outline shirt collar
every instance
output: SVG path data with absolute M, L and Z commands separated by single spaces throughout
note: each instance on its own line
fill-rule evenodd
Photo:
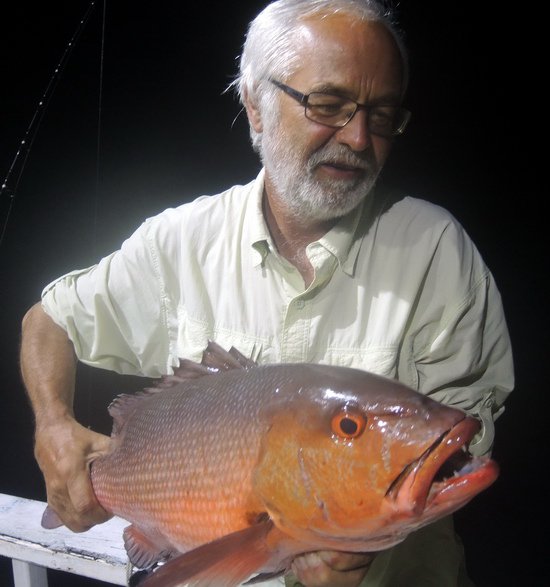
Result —
M 358 207 L 344 217 L 328 232 L 316 242 L 322 246 L 336 258 L 343 271 L 349 275 L 353 275 L 356 261 L 360 248 L 362 231 L 358 229 L 361 219 L 371 214 L 374 198 L 368 197 Z M 271 251 L 276 249 L 264 218 L 262 205 L 264 188 L 265 171 L 263 167 L 256 179 L 252 184 L 247 210 L 247 225 L 250 229 L 249 233 L 250 237 L 249 244 L 255 251 L 254 266 L 262 264 Z
M 274 245 L 263 215 L 263 208 L 262 204 L 263 198 L 265 170 L 262 168 L 252 185 L 247 207 L 246 216 L 246 226 L 249 231 L 249 244 L 254 250 L 254 267 L 262 264 Z
M 358 225 L 368 205 L 364 199 L 359 206 L 345 216 L 340 219 L 337 224 L 318 241 L 327 250 L 337 259 L 339 265 L 344 272 L 349 275 L 353 275 L 356 260 L 359 250 L 361 240 L 357 232 Z

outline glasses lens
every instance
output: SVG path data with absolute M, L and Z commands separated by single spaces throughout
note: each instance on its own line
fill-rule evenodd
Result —
M 374 106 L 368 109 L 368 124 L 370 132 L 385 137 L 389 137 L 400 133 L 396 133 L 396 131 L 401 125 L 400 112 L 399 108 L 391 106 Z
M 352 117 L 357 107 L 356 103 L 348 99 L 335 95 L 314 92 L 309 94 L 306 106 L 306 115 L 309 119 L 319 123 L 331 126 L 344 126 Z
M 360 106 L 352 100 L 336 95 L 318 92 L 309 94 L 305 108 L 306 117 L 315 122 L 333 127 L 343 127 L 352 119 L 359 107 L 366 109 L 369 131 L 373 134 L 387 138 L 403 134 L 410 117 L 410 111 L 397 106 L 376 105 L 370 106 Z

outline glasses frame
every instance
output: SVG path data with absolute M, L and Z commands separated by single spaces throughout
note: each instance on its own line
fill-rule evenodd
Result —
M 386 138 L 389 138 L 402 135 L 407 126 L 412 114 L 408 109 L 398 106 L 387 104 L 362 104 L 344 96 L 327 92 L 312 92 L 308 94 L 304 94 L 293 88 L 285 84 L 274 79 L 269 79 L 270 82 L 304 107 L 304 114 L 307 119 L 327 127 L 334 128 L 343 128 L 351 121 L 359 109 L 364 109 L 368 111 L 369 108 L 376 107 L 390 106 L 397 109 L 403 119 L 400 125 L 389 135 L 382 134 L 369 130 L 372 134 Z M 355 108 L 349 118 L 341 124 L 330 124 L 311 118 L 308 114 L 308 103 L 309 99 L 312 94 L 323 94 L 348 100 L 351 103 L 355 103 Z

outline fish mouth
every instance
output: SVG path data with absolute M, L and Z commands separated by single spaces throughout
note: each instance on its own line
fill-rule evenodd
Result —
M 468 450 L 468 446 L 474 436 L 480 430 L 480 424 L 476 419 L 466 416 L 443 434 L 416 460 L 407 465 L 391 485 L 386 494 L 386 498 L 393 502 L 399 510 L 416 515 L 426 515 L 439 516 L 457 510 L 476 495 L 494 482 L 499 474 L 498 465 L 488 457 L 474 457 Z

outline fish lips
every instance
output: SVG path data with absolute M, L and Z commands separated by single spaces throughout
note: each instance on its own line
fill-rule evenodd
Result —
M 434 519 L 455 511 L 495 481 L 499 473 L 498 465 L 488 457 L 473 457 L 467 450 L 470 442 L 481 426 L 473 417 L 465 417 L 444 433 L 416 460 L 409 464 L 392 484 L 385 496 L 400 512 L 426 519 Z

